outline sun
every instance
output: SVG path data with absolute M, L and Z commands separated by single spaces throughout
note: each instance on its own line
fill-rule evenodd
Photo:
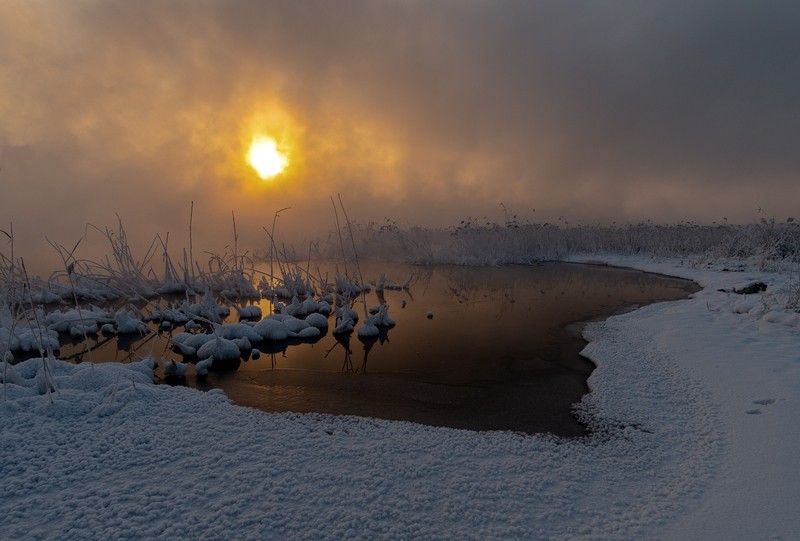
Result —
M 249 150 L 247 157 L 249 163 L 261 178 L 266 180 L 282 172 L 288 166 L 288 160 L 285 154 L 280 151 L 276 142 L 270 138 L 261 136 L 254 138 Z

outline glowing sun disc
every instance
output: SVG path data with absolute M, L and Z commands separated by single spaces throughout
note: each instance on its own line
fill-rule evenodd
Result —
M 276 175 L 284 170 L 288 164 L 286 156 L 280 152 L 275 141 L 266 137 L 259 137 L 253 140 L 248 153 L 248 161 L 262 179 L 266 179 Z

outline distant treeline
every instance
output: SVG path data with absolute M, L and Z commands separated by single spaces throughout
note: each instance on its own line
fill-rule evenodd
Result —
M 354 247 L 359 257 L 417 263 L 490 264 L 524 263 L 563 259 L 576 254 L 591 254 L 650 255 L 660 257 L 692 257 L 700 259 L 714 259 L 727 258 L 744 259 L 756 257 L 766 263 L 770 261 L 800 261 L 800 226 L 793 217 L 782 221 L 766 217 L 755 223 L 744 225 L 721 223 L 707 225 L 685 222 L 672 225 L 665 225 L 649 222 L 603 225 L 571 225 L 567 223 L 523 223 L 512 217 L 504 223 L 467 219 L 450 228 L 400 227 L 390 219 L 383 223 L 351 223 L 352 238 L 340 239 L 336 232 L 312 244 L 310 252 L 314 258 L 336 259 L 343 256 L 354 257 Z

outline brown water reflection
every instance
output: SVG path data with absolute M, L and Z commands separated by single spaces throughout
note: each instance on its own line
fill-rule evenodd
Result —
M 529 433 L 546 432 L 564 436 L 582 436 L 586 430 L 571 416 L 571 406 L 587 392 L 586 381 L 594 366 L 578 354 L 585 345 L 575 324 L 649 302 L 683 298 L 698 288 L 690 282 L 631 270 L 564 263 L 498 267 L 414 266 L 391 263 L 361 263 L 364 278 L 374 280 L 383 272 L 387 274 L 387 283 L 403 283 L 412 272 L 415 278 L 409 290 L 390 290 L 366 295 L 368 307 L 388 302 L 396 326 L 369 340 L 325 334 L 313 342 L 294 341 L 254 344 L 263 354 L 256 360 L 248 354 L 221 369 L 211 371 L 206 380 L 198 380 L 191 369 L 184 384 L 202 389 L 221 388 L 235 403 L 274 412 L 311 412 L 358 415 L 477 430 L 511 430 Z M 145 354 L 183 360 L 169 345 L 170 330 L 139 337 L 99 337 L 92 347 L 93 360 L 130 362 Z M 88 360 L 81 340 L 62 346 L 61 357 Z M 270 303 L 260 302 L 265 315 Z M 363 318 L 363 306 L 355 305 Z
M 368 341 L 327 335 L 315 344 L 297 345 L 242 364 L 236 372 L 213 375 L 207 384 L 222 388 L 238 403 L 270 411 L 315 412 L 369 416 L 476 430 L 512 430 L 530 433 L 547 432 L 567 436 L 583 435 L 585 429 L 571 416 L 571 406 L 587 391 L 586 380 L 594 366 L 578 354 L 585 344 L 579 336 L 579 326 L 567 324 L 607 315 L 619 310 L 656 301 L 683 298 L 697 289 L 687 281 L 610 267 L 557 263 L 489 268 L 444 266 L 426 267 L 373 263 L 361 266 L 365 277 L 375 278 L 385 271 L 390 282 L 402 283 L 412 271 L 416 276 L 410 291 L 385 291 L 383 299 L 373 292 L 366 296 L 368 306 L 387 302 L 397 326 Z

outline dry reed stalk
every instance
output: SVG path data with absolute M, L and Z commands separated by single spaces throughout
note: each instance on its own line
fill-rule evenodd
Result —
M 359 287 L 362 299 L 365 318 L 369 315 L 364 288 L 364 280 L 360 268 L 358 256 L 352 231 L 351 223 L 348 216 L 342 201 L 341 195 L 337 194 L 342 211 L 345 219 L 354 253 L 354 257 L 359 278 Z M 338 217 L 337 219 L 337 227 L 338 225 Z

